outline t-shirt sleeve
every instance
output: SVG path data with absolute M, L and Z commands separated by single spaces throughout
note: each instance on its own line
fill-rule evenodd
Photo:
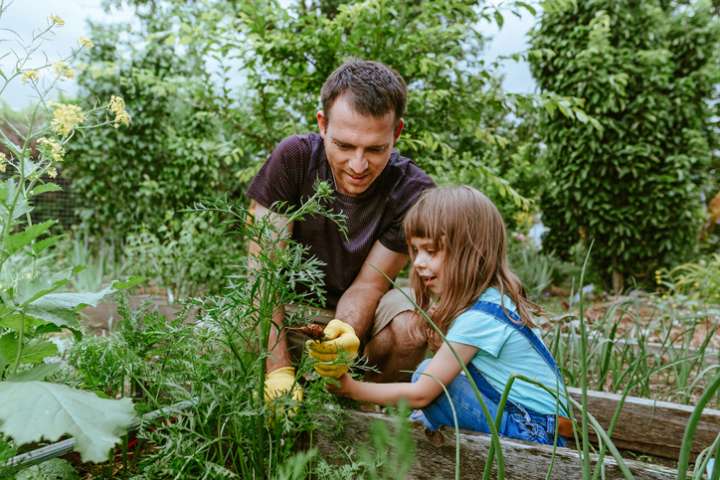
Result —
M 389 249 L 397 252 L 407 254 L 408 250 L 402 224 L 407 211 L 414 205 L 424 190 L 435 187 L 435 185 L 431 178 L 428 176 L 417 167 L 413 166 L 413 170 L 408 181 L 404 183 L 390 199 L 393 205 L 393 219 L 389 226 L 381 235 L 379 239 L 382 244 Z
M 452 323 L 446 336 L 449 341 L 474 346 L 492 356 L 497 358 L 506 342 L 512 333 L 512 328 L 492 316 L 482 312 L 472 310 L 461 313 Z
M 247 192 L 248 196 L 267 208 L 271 208 L 276 202 L 284 202 L 292 206 L 298 206 L 301 201 L 301 187 L 310 161 L 311 149 L 307 140 L 299 136 L 292 136 L 285 139 L 278 144 L 251 182 Z

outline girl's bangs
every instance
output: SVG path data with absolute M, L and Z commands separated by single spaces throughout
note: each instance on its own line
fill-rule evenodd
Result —
M 424 197 L 407 213 L 404 223 L 404 227 L 406 240 L 409 244 L 411 238 L 420 238 L 429 239 L 433 241 L 436 247 L 442 247 L 442 242 L 443 230 L 440 222 L 442 217 L 440 210 L 434 202 L 426 202 Z

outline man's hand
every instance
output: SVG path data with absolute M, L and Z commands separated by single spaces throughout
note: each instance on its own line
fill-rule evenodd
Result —
M 324 330 L 324 336 L 329 340 L 321 341 L 315 341 L 309 340 L 306 344 L 310 356 L 316 360 L 314 368 L 319 375 L 326 377 L 338 378 L 347 373 L 353 360 L 357 357 L 360 341 L 354 331 L 353 327 L 342 321 L 337 319 L 333 319 L 328 324 Z
M 277 398 L 288 393 L 295 402 L 300 403 L 303 398 L 303 389 L 295 380 L 295 371 L 293 367 L 282 367 L 267 373 L 265 378 L 264 395 L 266 404 L 270 403 Z

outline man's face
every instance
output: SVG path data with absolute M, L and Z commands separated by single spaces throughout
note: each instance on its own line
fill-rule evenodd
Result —
M 356 196 L 366 191 L 382 172 L 389 161 L 392 150 L 403 127 L 403 120 L 395 121 L 395 114 L 391 111 L 381 117 L 366 116 L 356 113 L 346 95 L 339 96 L 330 109 L 329 116 L 320 111 L 317 115 L 318 126 L 323 139 L 326 153 L 335 181 L 337 190 L 345 195 Z

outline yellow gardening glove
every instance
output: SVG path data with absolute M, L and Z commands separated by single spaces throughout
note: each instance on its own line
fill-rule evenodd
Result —
M 266 404 L 270 403 L 277 398 L 290 392 L 291 397 L 295 402 L 300 403 L 303 398 L 303 389 L 295 380 L 295 371 L 293 367 L 288 366 L 279 368 L 266 374 L 264 389 L 264 395 Z M 293 408 L 290 413 L 295 413 Z
M 360 341 L 351 325 L 337 319 L 332 319 L 324 329 L 325 341 L 318 341 L 308 340 L 306 344 L 309 355 L 316 360 L 314 367 L 317 373 L 324 377 L 338 378 L 348 372 L 353 360 L 357 357 Z

